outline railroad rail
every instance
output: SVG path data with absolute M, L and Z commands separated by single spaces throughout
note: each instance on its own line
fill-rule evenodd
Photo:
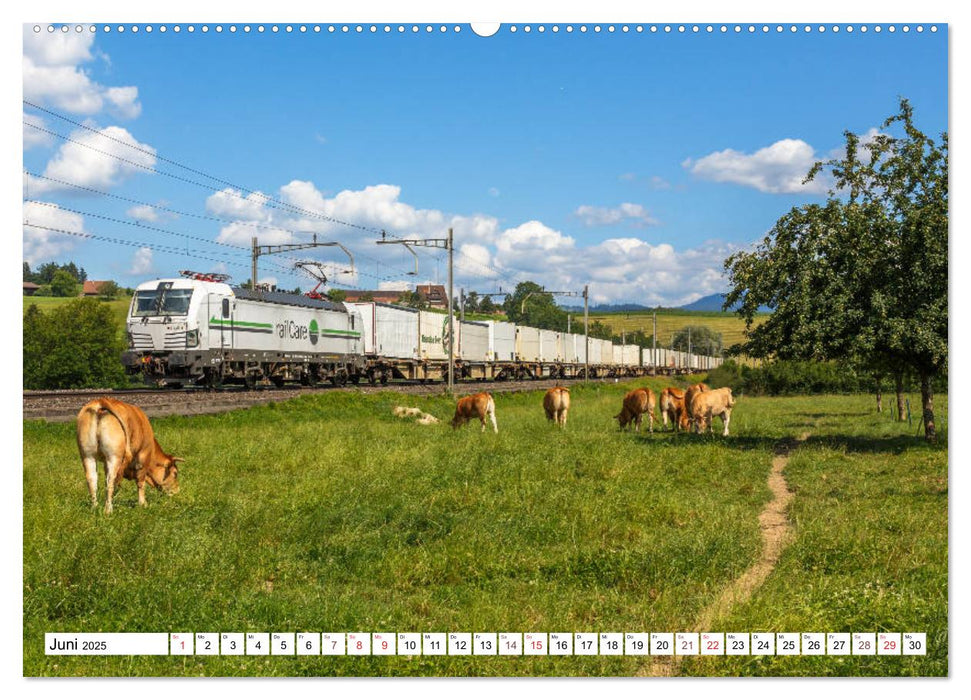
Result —
M 23 391 L 23 419 L 53 422 L 73 422 L 82 404 L 99 396 L 110 396 L 137 404 L 150 417 L 173 415 L 196 415 L 220 413 L 273 402 L 283 401 L 303 395 L 334 391 L 368 394 L 383 392 L 393 392 L 405 395 L 440 395 L 445 389 L 444 383 L 395 382 L 384 386 L 367 384 L 340 386 L 324 385 L 314 388 L 296 386 L 280 388 L 271 387 L 252 389 L 235 387 L 217 391 L 205 388 L 159 389 L 142 388 L 124 389 L 97 389 L 30 391 Z M 488 391 L 495 393 L 510 393 L 541 390 L 557 385 L 566 386 L 583 383 L 583 379 L 562 379 L 552 379 L 466 382 L 459 385 L 461 394 Z M 589 379 L 589 383 L 612 383 L 620 380 L 616 378 Z

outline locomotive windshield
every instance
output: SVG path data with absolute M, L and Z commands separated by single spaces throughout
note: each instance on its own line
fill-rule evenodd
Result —
M 132 316 L 137 317 L 167 315 L 187 315 L 193 289 L 173 289 L 169 287 L 164 288 L 160 286 L 157 290 L 141 290 L 136 293 L 132 310 Z

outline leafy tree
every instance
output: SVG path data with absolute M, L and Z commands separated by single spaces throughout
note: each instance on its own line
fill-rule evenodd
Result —
M 69 297 L 78 295 L 78 280 L 66 270 L 61 269 L 55 272 L 50 283 L 53 295 L 57 297 Z
M 498 308 L 489 295 L 483 297 L 481 301 L 478 304 L 478 312 L 484 314 L 494 314 Z
M 518 283 L 513 294 L 507 297 L 503 305 L 508 319 L 512 322 L 543 329 L 565 332 L 567 324 L 567 312 L 555 304 L 553 296 L 543 291 L 542 286 L 530 281 Z
M 42 297 L 50 297 L 54 296 L 52 289 L 50 284 L 41 284 L 35 292 L 33 296 Z
M 806 178 L 810 180 L 827 170 L 835 183 L 825 204 L 797 207 L 781 218 L 754 252 L 736 253 L 725 261 L 732 287 L 725 301 L 725 309 L 739 303 L 738 314 L 747 321 L 747 340 L 739 349 L 756 357 L 907 365 L 920 379 L 925 438 L 936 440 L 932 388 L 935 377 L 947 371 L 948 136 L 945 132 L 938 143 L 915 128 L 911 104 L 902 98 L 898 113 L 885 120 L 882 128 L 903 131 L 898 137 L 884 132 L 862 145 L 858 136 L 845 131 L 845 153 L 839 158 L 815 165 Z M 750 328 L 756 310 L 762 303 L 776 308 L 773 314 L 755 329 Z
M 398 303 L 405 306 L 418 309 L 429 309 L 429 302 L 425 296 L 415 291 L 404 291 L 399 298 Z
M 125 375 L 119 358 L 125 346 L 119 335 L 118 325 L 110 308 L 92 299 L 80 298 L 45 313 L 32 304 L 24 314 L 23 335 L 24 388 L 47 389 L 93 387 L 103 388 L 124 383 Z
M 477 292 L 471 290 L 465 298 L 465 311 L 468 313 L 477 313 L 480 309 L 480 301 Z
M 722 352 L 722 335 L 706 326 L 694 325 L 689 325 L 676 332 L 672 340 L 673 349 L 684 352 L 690 351 L 694 354 L 703 354 L 717 356 Z
M 368 291 L 359 296 L 359 302 L 370 302 L 374 301 L 374 296 L 372 292 Z
M 331 301 L 338 302 L 342 302 L 346 300 L 346 291 L 342 289 L 332 289 L 327 292 L 327 296 Z
M 116 282 L 110 280 L 102 283 L 99 289 L 98 294 L 99 298 L 106 300 L 115 300 L 119 295 L 121 290 L 120 289 Z

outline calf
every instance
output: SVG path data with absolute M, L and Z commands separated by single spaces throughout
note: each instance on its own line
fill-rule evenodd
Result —
M 642 415 L 647 412 L 649 416 L 649 429 L 653 434 L 655 396 L 652 390 L 648 388 L 638 388 L 625 395 L 621 412 L 615 417 L 619 422 L 622 431 L 633 421 L 635 425 L 635 431 L 639 431 L 642 421 Z
M 558 426 L 565 427 L 570 406 L 570 396 L 569 389 L 562 387 L 553 387 L 546 392 L 543 402 L 544 409 L 548 420 L 555 421 Z
M 475 416 L 480 420 L 483 433 L 486 427 L 486 415 L 490 418 L 495 433 L 499 433 L 495 416 L 495 406 L 494 401 L 490 394 L 485 392 L 463 397 L 458 400 L 454 417 L 451 422 L 452 428 L 459 428 Z
M 682 431 L 694 430 L 696 426 L 695 423 L 695 418 L 692 411 L 694 397 L 700 393 L 708 392 L 710 389 L 705 383 L 698 383 L 690 387 L 685 391 L 684 402 L 684 410 L 681 415 L 680 426 Z
M 712 428 L 713 416 L 720 416 L 723 421 L 723 436 L 728 436 L 731 411 L 735 403 L 731 389 L 727 387 L 697 394 L 693 400 L 692 411 L 697 428 L 697 432 L 703 432 L 707 426 L 709 432 L 713 432 Z
M 114 491 L 119 488 L 123 477 L 137 482 L 139 505 L 146 506 L 145 483 L 171 495 L 179 491 L 177 463 L 185 460 L 165 454 L 156 440 L 147 416 L 137 407 L 105 396 L 83 405 L 77 416 L 77 442 L 93 507 L 97 507 L 97 461 L 103 461 L 107 492 L 105 513 L 112 513 Z
M 663 390 L 660 395 L 660 409 L 665 429 L 667 429 L 669 417 L 670 418 L 672 431 L 677 431 L 685 409 L 685 391 L 672 387 L 668 387 Z

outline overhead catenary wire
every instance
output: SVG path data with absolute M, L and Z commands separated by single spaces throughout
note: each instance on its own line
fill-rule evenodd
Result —
M 333 223 L 398 239 L 402 237 L 386 230 L 346 221 L 317 211 L 304 208 L 219 177 L 162 155 L 153 150 L 146 149 L 124 140 L 116 138 L 100 130 L 25 99 L 23 104 L 110 141 L 186 171 L 239 191 L 230 192 L 143 164 L 94 147 L 23 119 L 24 125 L 132 166 L 215 192 L 220 192 L 245 201 L 249 201 L 242 193 L 259 196 L 268 207 L 282 211 L 300 214 Z M 481 269 L 493 273 L 497 279 L 516 285 L 515 281 L 493 267 L 475 259 L 458 250 L 458 255 Z M 297 233 L 286 228 L 269 226 L 268 228 Z M 147 206 L 156 206 L 149 203 L 141 203 Z M 375 258 L 368 258 L 378 263 Z

